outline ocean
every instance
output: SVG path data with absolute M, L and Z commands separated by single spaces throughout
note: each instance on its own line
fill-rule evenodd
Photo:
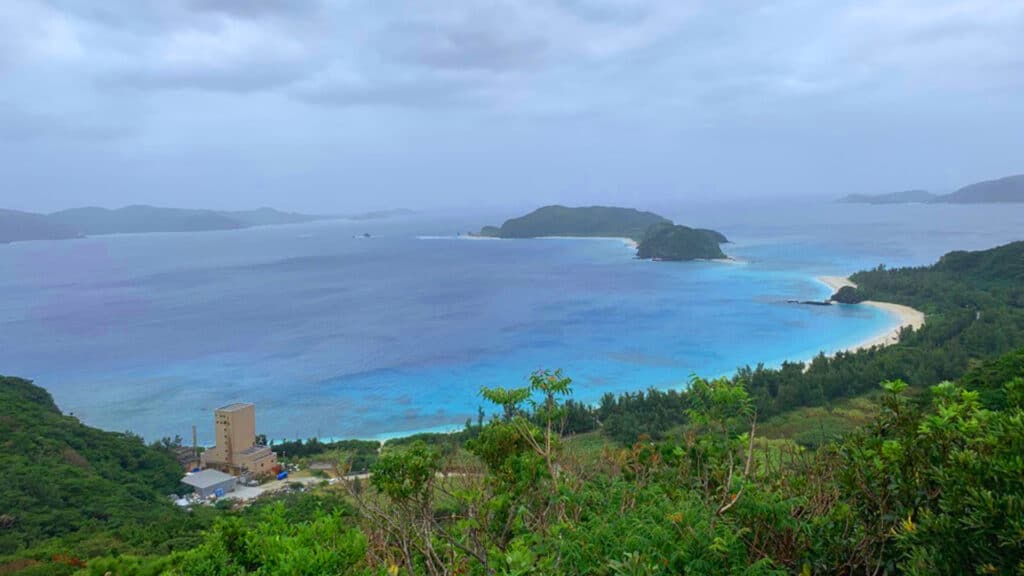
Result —
M 736 262 L 655 262 L 636 260 L 626 243 L 613 239 L 482 240 L 455 235 L 519 213 L 427 213 L 384 220 L 343 220 L 222 232 L 109 236 L 0 245 L 0 373 L 30 378 L 51 392 L 61 408 L 94 427 L 138 433 L 150 440 L 178 434 L 187 438 L 194 423 L 202 443 L 212 443 L 212 409 L 236 401 L 256 402 L 258 431 L 272 438 L 382 438 L 418 431 L 452 429 L 477 416 L 480 386 L 523 386 L 534 369 L 560 368 L 573 379 L 574 398 L 593 403 L 606 393 L 683 387 L 692 374 L 708 377 L 729 374 L 739 366 L 807 359 L 853 345 L 896 324 L 896 319 L 870 306 L 799 306 L 785 301 L 827 298 L 829 291 L 815 276 L 848 274 L 867 267 L 929 264 L 948 250 L 986 248 L 1024 237 L 1024 207 L 927 205 L 873 206 L 796 202 L 668 205 L 655 210 L 683 224 L 719 229 L 734 242 L 723 247 Z

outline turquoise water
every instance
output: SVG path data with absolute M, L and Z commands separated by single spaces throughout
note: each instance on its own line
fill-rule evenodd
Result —
M 624 242 L 606 239 L 493 241 L 458 238 L 453 233 L 499 219 L 491 215 L 425 216 L 378 222 L 331 222 L 215 233 L 130 235 L 0 246 L 0 372 L 30 378 L 51 391 L 62 408 L 96 427 L 137 432 L 148 438 L 188 433 L 197 423 L 201 442 L 212 439 L 211 410 L 233 401 L 257 402 L 257 428 L 271 437 L 382 437 L 410 431 L 456 427 L 477 413 L 480 386 L 521 386 L 533 369 L 560 367 L 573 378 L 576 398 L 595 402 L 603 393 L 683 386 L 691 374 L 710 376 L 730 373 L 740 365 L 798 360 L 850 346 L 894 325 L 895 318 L 864 306 L 815 307 L 786 304 L 786 299 L 822 299 L 830 293 L 814 276 L 847 273 L 883 262 L 893 265 L 926 263 L 950 248 L 984 248 L 1011 239 L 1021 227 L 1021 215 L 959 207 L 966 212 L 883 212 L 825 206 L 765 219 L 753 211 L 736 212 L 725 205 L 664 212 L 678 220 L 719 228 L 736 241 L 725 248 L 738 262 L 658 263 L 636 260 Z M 368 240 L 353 237 L 365 230 L 375 235 Z M 989 223 L 980 233 L 973 221 Z

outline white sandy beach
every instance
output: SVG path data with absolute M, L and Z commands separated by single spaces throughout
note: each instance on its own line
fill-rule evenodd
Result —
M 638 247 L 638 243 L 634 239 L 626 237 L 600 236 L 540 236 L 535 239 L 575 240 L 616 240 L 621 241 L 629 247 L 635 249 Z
M 892 303 L 867 300 L 861 303 L 881 309 L 899 318 L 899 325 L 884 332 L 843 350 L 849 352 L 870 348 L 876 346 L 887 346 L 898 342 L 900 331 L 905 327 L 910 327 L 917 331 L 925 324 L 925 316 L 922 312 L 907 306 Z M 848 278 L 836 276 L 821 276 L 816 279 L 827 285 L 834 292 L 845 286 L 856 287 L 855 283 Z

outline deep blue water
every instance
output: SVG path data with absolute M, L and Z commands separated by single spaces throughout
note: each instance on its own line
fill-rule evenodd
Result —
M 635 260 L 623 241 L 598 239 L 497 241 L 457 239 L 453 233 L 500 220 L 498 215 L 422 216 L 375 222 L 338 221 L 227 232 L 112 236 L 71 241 L 33 242 L 0 246 L 0 373 L 26 377 L 49 389 L 63 409 L 100 428 L 135 431 L 149 438 L 188 433 L 197 423 L 202 442 L 212 439 L 212 409 L 234 401 L 256 401 L 258 429 L 272 437 L 371 437 L 458 425 L 476 414 L 480 386 L 521 386 L 533 369 L 560 367 L 573 378 L 576 398 L 595 402 L 603 393 L 683 386 L 692 373 L 708 376 L 730 373 L 739 365 L 807 358 L 851 345 L 895 324 L 885 313 L 861 306 L 814 307 L 786 304 L 784 300 L 824 298 L 829 292 L 814 276 L 847 273 L 876 265 L 926 264 L 950 249 L 989 247 L 1024 236 L 1024 208 L 1000 206 L 847 206 L 822 204 L 798 208 L 697 206 L 659 210 L 680 222 L 718 228 L 736 241 L 725 249 L 740 262 L 657 263 Z M 364 230 L 375 234 L 370 240 L 352 237 Z

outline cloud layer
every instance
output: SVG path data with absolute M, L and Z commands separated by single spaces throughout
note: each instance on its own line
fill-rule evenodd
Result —
M 262 158 L 274 142 L 331 149 L 338 154 L 371 150 L 398 163 L 420 164 L 405 145 L 380 138 L 381 131 L 413 143 L 430 131 L 442 138 L 428 155 L 461 152 L 468 127 L 480 143 L 514 164 L 529 158 L 520 139 L 539 138 L 573 148 L 592 146 L 592 139 L 626 138 L 646 142 L 637 155 L 669 145 L 694 146 L 685 133 L 727 142 L 762 132 L 785 137 L 804 123 L 824 122 L 826 130 L 856 132 L 867 123 L 908 116 L 904 129 L 955 115 L 983 126 L 996 115 L 1020 127 L 1020 107 L 1011 101 L 1024 85 L 1024 0 L 871 0 L 810 3 L 803 0 L 772 0 L 754 5 L 736 0 L 507 0 L 412 2 L 389 1 L 249 0 L 6 0 L 0 7 L 0 143 L 31 141 L 58 149 L 91 139 L 106 142 L 96 161 L 123 161 L 126 154 L 146 167 L 157 158 L 226 155 L 225 171 Z M 314 157 L 281 151 L 282 174 L 263 174 L 264 182 L 300 171 L 332 178 L 334 169 Z M 648 159 L 625 157 L 613 180 L 628 181 L 630 166 L 642 167 Z M 459 167 L 449 167 L 437 184 L 458 182 Z M 744 158 L 723 158 L 702 180 Z M 578 179 L 551 185 L 544 194 L 578 183 Z M 312 129 L 336 125 L 344 135 Z M 144 182 L 152 168 L 141 168 L 135 179 Z M 208 177 L 218 174 L 212 164 L 199 171 Z M 468 191 L 450 196 L 451 201 L 471 198 Z M 601 144 L 598 156 L 618 154 Z M 795 115 L 796 128 L 779 129 Z M 738 179 L 730 188 L 751 188 Z

